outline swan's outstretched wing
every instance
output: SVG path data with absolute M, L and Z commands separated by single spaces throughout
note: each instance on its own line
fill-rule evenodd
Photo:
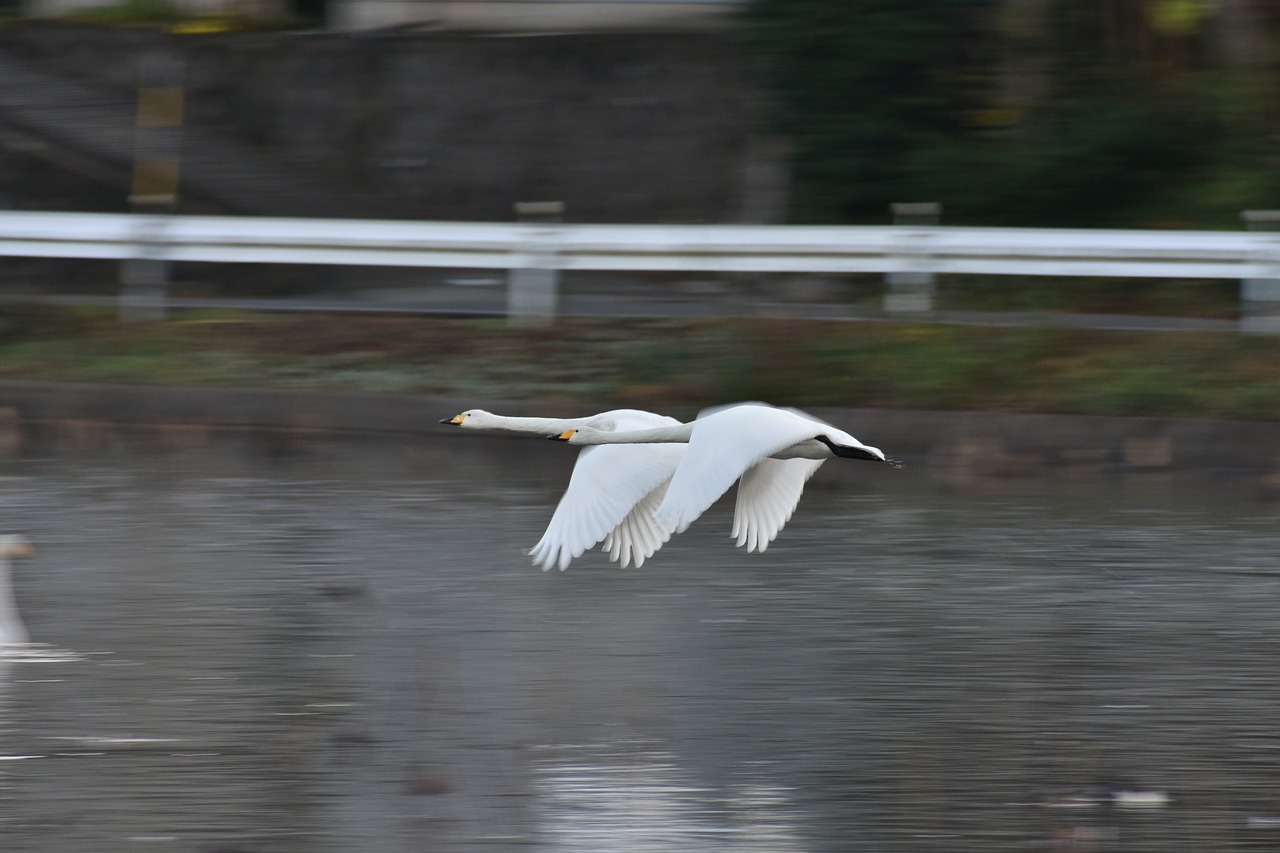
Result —
M 745 472 L 739 482 L 732 533 L 739 547 L 746 545 L 748 551 L 764 552 L 792 516 L 803 492 L 805 485 L 825 460 L 793 459 L 780 460 L 765 458 Z
M 763 552 L 776 537 L 793 514 L 807 482 L 825 460 L 792 459 L 788 460 L 765 459 L 745 472 L 739 481 L 731 536 L 736 538 L 737 547 L 747 546 L 748 552 Z M 829 427 L 827 423 L 801 410 L 788 407 L 775 407 L 760 401 L 749 401 L 705 408 L 699 412 L 698 418 L 704 418 L 721 411 L 742 406 L 778 408 Z
M 608 445 L 586 448 L 580 453 L 568 485 L 542 538 L 529 552 L 535 564 L 546 570 L 555 565 L 562 570 L 586 550 L 613 534 L 609 545 L 621 555 L 624 550 L 639 561 L 655 552 L 670 537 L 663 527 L 654 525 L 656 532 L 650 530 L 643 515 L 650 511 L 641 504 L 654 490 L 666 485 L 685 453 L 686 445 Z
M 697 413 L 697 419 L 701 419 L 725 410 L 747 406 L 754 406 L 766 408 L 780 408 L 766 402 L 760 401 L 741 401 L 737 402 L 717 405 L 704 408 Z M 805 414 L 797 410 L 787 410 L 794 411 L 798 414 Z
M 685 460 L 675 473 L 665 499 L 657 511 L 658 520 L 674 533 L 682 532 L 747 471 L 769 456 L 813 437 L 824 429 L 821 425 L 787 411 L 766 406 L 746 405 L 719 410 L 695 420 Z M 761 490 L 748 484 L 749 491 Z
M 605 538 L 602 549 L 608 552 L 610 561 L 621 561 L 620 568 L 627 568 L 633 559 L 637 568 L 671 538 L 671 533 L 655 520 L 654 514 L 664 497 L 670 480 L 664 482 L 642 499 L 619 525 Z

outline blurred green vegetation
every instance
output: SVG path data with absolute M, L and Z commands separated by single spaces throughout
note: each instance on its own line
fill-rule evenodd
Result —
M 120 4 L 104 4 L 100 6 L 91 6 L 75 10 L 67 14 L 66 19 L 76 23 L 103 25 L 124 25 L 170 23 L 182 19 L 183 15 L 173 3 L 168 0 L 129 0 Z
M 794 142 L 795 220 L 813 222 L 884 222 L 891 202 L 937 201 L 948 224 L 976 224 L 1240 228 L 1240 210 L 1280 206 L 1280 100 L 1275 97 L 1280 49 L 1280 4 L 1191 0 L 899 0 L 754 0 L 744 8 L 744 43 L 772 91 L 779 129 Z
M 942 276 L 938 279 L 936 304 L 940 309 L 1119 314 L 1235 320 L 1240 309 L 1240 282 L 1231 280 L 1195 280 L 1019 277 L 1015 276 Z M 873 300 L 882 299 L 882 290 L 877 281 Z
M 805 406 L 852 406 L 1261 419 L 1280 419 L 1280 337 L 1245 336 L 1231 333 L 1158 333 L 773 320 L 565 320 L 548 329 L 515 328 L 502 321 L 393 317 L 255 314 L 223 312 L 185 313 L 160 323 L 124 326 L 108 310 L 37 307 L 0 308 L 0 379 L 350 390 L 457 395 L 479 401 L 498 398 L 627 405 L 658 409 L 752 399 Z
M 292 18 L 230 13 L 205 13 L 185 8 L 172 0 L 129 0 L 119 4 L 109 3 L 70 10 L 60 17 L 70 23 L 96 26 L 139 27 L 163 27 L 171 32 L 188 35 L 244 31 L 264 31 L 308 24 L 311 16 L 295 13 Z M 304 10 L 314 3 L 307 2 L 298 4 Z

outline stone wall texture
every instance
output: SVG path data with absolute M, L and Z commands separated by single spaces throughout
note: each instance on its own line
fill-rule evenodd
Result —
M 0 30 L 0 57 L 33 76 L 31 86 L 79 85 L 77 100 L 93 102 L 98 128 L 70 121 L 42 126 L 38 111 L 26 109 L 23 129 L 66 151 L 65 162 L 85 161 L 105 175 L 127 172 L 128 145 L 114 153 L 102 146 L 112 133 L 128 141 L 140 65 L 149 55 L 180 57 L 185 67 L 182 192 L 186 209 L 277 215 L 359 216 L 458 220 L 511 220 L 516 201 L 561 201 L 568 221 L 669 223 L 780 221 L 786 208 L 786 150 L 767 133 L 760 91 L 728 34 L 594 34 L 517 37 L 390 33 L 363 34 L 251 32 L 182 36 L 154 28 L 110 28 L 30 23 Z M 25 208 L 39 190 L 15 180 L 9 204 Z M 0 103 L 0 126 L 17 114 Z

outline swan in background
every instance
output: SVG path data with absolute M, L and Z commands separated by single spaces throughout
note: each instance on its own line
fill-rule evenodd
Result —
M 883 462 L 899 469 L 901 462 L 887 457 L 880 449 L 862 443 L 851 435 L 801 411 L 755 403 L 726 406 L 705 412 L 694 422 L 635 431 L 601 430 L 588 425 L 571 427 L 549 438 L 583 446 L 664 443 L 687 443 L 687 448 L 654 515 L 669 535 L 681 533 L 734 484 L 740 480 L 733 535 L 750 550 L 763 551 L 792 516 L 807 481 L 826 460 L 835 457 Z M 612 488 L 623 487 L 620 474 L 613 476 Z
M 21 535 L 12 534 L 0 536 L 0 645 L 17 645 L 29 643 L 28 632 L 20 617 L 14 596 L 11 578 L 11 558 L 30 555 L 34 550 L 30 542 Z
M 578 456 L 568 485 L 541 540 L 527 553 L 545 571 L 554 566 L 564 570 L 587 549 L 601 542 L 610 559 L 625 568 L 634 561 L 637 568 L 671 538 L 669 532 L 654 519 L 654 512 L 664 497 L 667 486 L 686 450 L 681 444 L 626 447 L 622 445 L 587 447 Z M 632 431 L 681 425 L 677 419 L 641 410 L 623 409 L 572 419 L 500 416 L 481 409 L 471 409 L 439 422 L 469 429 L 499 431 L 540 435 L 582 427 L 600 431 Z

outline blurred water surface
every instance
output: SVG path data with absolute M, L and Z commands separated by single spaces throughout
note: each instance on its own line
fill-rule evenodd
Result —
M 5 851 L 199 851 L 209 853 L 426 851 L 1273 850 L 1280 846 L 1280 545 L 1273 505 L 1221 488 L 1166 479 L 1059 483 L 1049 479 L 944 487 L 906 471 L 820 472 L 787 530 L 764 556 L 732 548 L 726 501 L 639 569 L 619 570 L 590 553 L 565 573 L 536 571 L 520 553 L 540 537 L 573 457 L 543 443 L 467 440 L 420 452 L 351 445 L 287 454 L 224 449 L 150 457 L 124 453 L 7 462 L 0 483 L 0 526 L 27 533 L 38 553 L 15 564 L 15 590 L 36 646 L 0 663 L 0 837 Z

